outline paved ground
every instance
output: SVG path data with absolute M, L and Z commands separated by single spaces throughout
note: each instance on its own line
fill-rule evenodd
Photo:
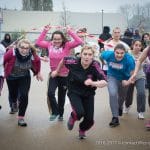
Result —
M 121 125 L 116 128 L 110 128 L 108 125 L 111 119 L 111 115 L 108 101 L 108 97 L 107 88 L 97 90 L 95 102 L 95 124 L 91 130 L 87 134 L 88 139 L 80 141 L 77 137 L 78 133 L 78 123 L 76 123 L 75 127 L 72 131 L 68 131 L 66 125 L 67 120 L 70 113 L 70 106 L 67 100 L 65 107 L 65 120 L 62 122 L 57 121 L 51 122 L 48 119 L 49 115 L 47 107 L 46 98 L 46 83 L 48 70 L 48 65 L 44 63 L 43 68 L 43 72 L 45 80 L 44 82 L 37 82 L 34 78 L 33 80 L 30 92 L 29 103 L 28 109 L 26 115 L 26 120 L 29 127 L 23 128 L 17 126 L 17 122 L 16 115 L 12 115 L 8 114 L 9 110 L 7 97 L 8 91 L 5 83 L 2 95 L 0 99 L 0 104 L 4 107 L 0 111 L 0 150 L 63 150 L 124 150 L 150 150 L 150 131 L 148 131 L 144 128 L 144 124 L 146 120 L 138 120 L 137 117 L 136 107 L 135 102 L 129 114 L 124 116 L 120 118 Z M 150 117 L 150 110 L 147 108 L 145 115 L 146 118 Z

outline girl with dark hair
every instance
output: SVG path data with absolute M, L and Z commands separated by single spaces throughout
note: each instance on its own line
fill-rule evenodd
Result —
M 53 32 L 51 39 L 51 41 L 45 41 L 45 37 L 48 32 L 50 28 L 50 26 L 46 26 L 38 38 L 36 42 L 36 45 L 41 46 L 39 47 L 48 49 L 50 62 L 50 70 L 53 71 L 57 68 L 57 66 L 63 57 L 70 55 L 71 49 L 76 47 L 81 44 L 82 44 L 82 40 L 69 28 L 67 28 L 67 33 L 75 40 L 71 41 L 67 41 L 66 37 L 65 36 L 62 31 L 57 31 Z M 58 115 L 59 115 L 58 121 L 63 121 L 64 106 L 66 93 L 67 87 L 67 81 L 68 69 L 65 67 L 63 67 L 57 77 L 53 78 L 51 76 L 49 77 L 48 92 L 48 102 L 49 110 L 51 106 L 51 111 L 50 121 L 51 121 L 55 120 Z M 56 100 L 55 94 L 57 87 L 58 89 L 58 104 Z
M 135 71 L 134 72 L 130 79 L 130 82 L 134 83 L 137 75 L 140 69 L 141 65 L 146 59 L 148 57 L 150 60 L 150 46 L 147 46 L 143 51 L 136 63 Z M 148 120 L 146 124 L 146 128 L 150 129 L 150 120 Z M 150 72 L 150 66 L 148 69 L 147 67 L 147 72 Z M 150 81 L 149 79 L 148 82 Z M 150 84 L 149 82 L 148 84 Z
M 101 57 L 107 62 L 108 68 L 107 76 L 108 80 L 108 85 L 109 99 L 112 115 L 112 119 L 110 123 L 109 124 L 110 127 L 115 127 L 119 125 L 119 120 L 118 116 L 122 116 L 122 114 L 123 104 L 126 97 L 127 87 L 130 83 L 129 80 L 128 80 L 132 72 L 133 70 L 134 72 L 135 62 L 132 56 L 126 52 L 126 50 L 123 44 L 117 44 L 114 49 L 114 51 L 106 51 L 102 52 Z
M 142 44 L 143 48 L 142 46 L 143 49 L 147 47 L 148 45 L 149 40 L 150 42 L 150 34 L 148 33 L 144 33 L 142 36 L 141 43 L 142 41 Z
M 136 78 L 134 84 L 130 84 L 128 89 L 127 94 L 125 101 L 125 104 L 124 113 L 128 113 L 129 110 L 131 105 L 132 105 L 133 97 L 134 87 L 136 87 L 137 95 L 137 105 L 138 119 L 144 119 L 145 105 L 146 102 L 145 101 L 146 97 L 145 92 L 145 74 L 143 70 L 144 63 L 142 63 L 141 67 L 138 72 L 136 76 Z M 140 40 L 134 40 L 132 43 L 132 48 L 131 53 L 135 60 L 135 62 L 137 61 L 141 54 L 142 44 Z

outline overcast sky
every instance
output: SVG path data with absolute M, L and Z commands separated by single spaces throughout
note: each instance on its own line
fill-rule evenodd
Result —
M 142 4 L 150 1 L 150 0 L 129 0 L 131 1 L 123 0 L 53 0 L 54 10 L 55 11 L 62 11 L 62 5 L 63 1 L 65 5 L 67 9 L 68 10 L 74 12 L 99 12 L 103 9 L 106 12 L 114 12 L 118 11 L 119 6 L 122 5 L 129 3 L 132 4 L 139 3 L 140 5 L 144 5 Z M 22 0 L 0 0 L 0 7 L 5 8 L 5 7 L 9 9 L 19 9 L 19 11 L 22 7 Z

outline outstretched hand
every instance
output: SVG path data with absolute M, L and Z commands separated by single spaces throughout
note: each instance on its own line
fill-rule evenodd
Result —
M 135 81 L 136 75 L 134 73 L 129 79 L 130 83 L 132 83 L 132 85 Z

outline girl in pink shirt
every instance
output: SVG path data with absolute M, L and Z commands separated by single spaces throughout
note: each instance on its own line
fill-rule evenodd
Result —
M 57 67 L 59 63 L 65 56 L 69 56 L 72 49 L 82 44 L 82 40 L 69 28 L 67 28 L 67 32 L 69 36 L 70 35 L 73 40 L 69 41 L 68 41 L 62 31 L 56 31 L 52 33 L 52 36 L 50 41 L 46 41 L 45 38 L 50 28 L 50 26 L 46 26 L 38 38 L 36 42 L 36 46 L 37 45 L 48 50 L 49 54 L 50 64 L 50 70 L 52 71 L 56 70 Z M 51 112 L 50 121 L 51 121 L 55 120 L 58 115 L 58 120 L 61 121 L 63 120 L 64 106 L 66 93 L 67 87 L 67 81 L 68 69 L 64 66 L 60 71 L 58 76 L 52 79 L 50 75 L 48 87 L 48 105 L 49 103 L 51 108 Z M 57 103 L 55 95 L 56 89 L 57 87 L 58 89 L 58 101 Z

